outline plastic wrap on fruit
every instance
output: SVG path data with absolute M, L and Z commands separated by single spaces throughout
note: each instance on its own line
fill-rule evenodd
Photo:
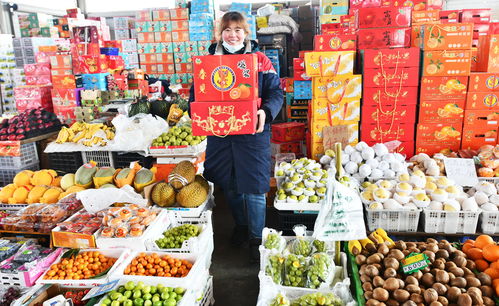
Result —
M 266 228 L 264 228 L 262 232 L 263 240 L 263 244 L 265 248 L 270 250 L 273 249 L 279 251 L 285 250 L 284 249 L 286 245 L 286 241 L 282 236 L 282 232 L 279 232 L 274 229 Z
M 325 253 L 317 253 L 312 255 L 310 259 L 308 268 L 307 273 L 307 287 L 310 288 L 315 289 L 319 288 L 322 283 L 330 283 L 334 274 L 334 265 L 333 261 L 331 257 Z
M 291 304 L 289 300 L 283 293 L 279 293 L 270 303 L 269 306 L 290 306 Z
M 281 254 L 277 252 L 273 251 L 268 256 L 266 265 L 265 270 L 266 275 L 270 276 L 275 284 L 282 284 L 283 277 L 284 271 L 284 263 L 286 258 Z
M 128 235 L 129 227 L 127 225 L 123 225 L 116 228 L 115 233 L 115 237 L 118 238 L 124 238 Z
M 286 258 L 284 262 L 284 277 L 283 284 L 284 286 L 301 287 L 305 287 L 307 279 L 306 270 L 307 272 L 308 261 L 306 257 L 298 255 L 293 254 L 289 254 Z
M 138 237 L 142 236 L 144 228 L 145 227 L 138 224 L 134 224 L 130 226 L 130 228 L 129 235 L 133 237 Z
M 106 237 L 109 238 L 114 236 L 115 230 L 113 228 L 109 227 L 106 227 L 102 229 L 101 234 L 102 237 Z
M 313 305 L 336 306 L 341 306 L 345 305 L 343 301 L 332 293 L 326 293 L 318 292 L 304 295 L 292 301 L 291 306 Z
M 290 241 L 288 245 L 289 252 L 296 255 L 309 256 L 312 252 L 312 248 L 311 243 L 306 237 L 306 226 L 302 225 L 298 225 L 294 226 L 293 231 L 295 232 L 296 238 Z
M 327 246 L 325 242 L 317 239 L 315 239 L 312 243 L 312 244 L 314 248 L 314 253 L 319 253 L 326 252 L 327 250 Z

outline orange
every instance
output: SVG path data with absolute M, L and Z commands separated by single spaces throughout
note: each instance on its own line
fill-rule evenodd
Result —
M 474 247 L 474 245 L 470 243 L 465 243 L 464 245 L 463 243 L 462 250 L 463 252 L 467 254 L 467 251 L 470 249 Z
M 483 257 L 482 250 L 478 248 L 474 247 L 476 248 L 472 248 L 469 250 L 468 251 L 467 255 L 473 260 L 483 259 Z
M 250 85 L 246 84 L 239 84 L 237 88 L 241 90 L 241 94 L 240 98 L 242 99 L 246 99 L 246 98 L 250 97 L 251 93 L 250 89 Z
M 485 271 L 488 267 L 489 269 L 489 263 L 486 261 L 482 259 L 479 259 L 475 261 L 475 262 L 477 269 L 481 272 Z
M 493 262 L 490 264 L 490 268 L 497 269 L 499 270 L 499 262 L 495 261 L 497 262 Z
M 232 99 L 237 99 L 241 98 L 242 92 L 240 88 L 234 88 L 230 90 L 229 95 Z
M 494 262 L 498 260 L 499 258 L 499 246 L 498 246 L 494 244 L 487 244 L 483 249 L 483 254 L 484 258 L 490 262 Z
M 483 249 L 486 245 L 491 244 L 495 244 L 494 240 L 488 235 L 481 235 L 479 236 L 478 236 L 475 242 L 475 246 L 478 248 Z
M 494 280 L 497 279 L 499 279 L 499 270 L 490 268 L 487 269 L 483 272 L 487 274 Z M 496 289 L 497 291 L 497 288 Z

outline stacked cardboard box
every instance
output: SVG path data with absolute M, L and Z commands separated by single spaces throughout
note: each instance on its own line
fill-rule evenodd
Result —
M 348 15 L 349 11 L 349 0 L 320 0 L 320 24 L 337 24 L 341 22 L 341 16 Z
M 40 13 L 31 13 L 27 14 L 19 14 L 18 17 L 19 24 L 21 37 L 51 37 L 52 16 Z
M 56 28 L 58 35 L 59 38 L 70 38 L 70 32 L 69 27 L 68 18 L 64 17 L 65 18 L 54 18 L 52 21 L 54 27 Z
M 454 151 L 459 149 L 461 144 L 463 121 L 462 113 L 464 108 L 465 101 L 464 99 L 467 87 L 467 82 L 471 67 L 471 52 L 473 32 L 473 24 L 467 23 L 456 23 L 436 24 L 423 24 L 420 29 L 420 47 L 424 50 L 423 57 L 421 99 L 419 122 L 417 127 L 416 144 L 416 153 L 425 153 L 431 155 L 449 149 Z
M 292 120 L 293 121 L 308 122 L 308 110 L 310 102 L 312 98 L 312 82 L 310 77 L 305 74 L 305 67 L 304 52 L 300 52 L 300 57 L 293 60 L 293 78 L 288 80 L 285 87 L 287 92 L 286 97 L 286 112 L 288 121 Z
M 134 19 L 129 17 L 113 17 L 114 34 L 114 38 L 117 40 L 124 40 L 132 38 L 131 34 L 131 30 L 135 28 Z
M 303 157 L 306 153 L 306 148 L 304 144 L 305 134 L 305 124 L 297 122 L 287 122 L 285 123 L 273 124 L 272 128 L 271 151 L 273 162 L 275 162 L 277 154 L 289 153 L 293 153 L 298 158 Z
M 32 37 L 26 37 L 22 38 L 14 38 L 13 41 L 14 52 L 16 67 L 20 68 L 24 68 L 24 64 L 32 64 L 36 63 L 35 55 L 38 53 L 39 46 L 45 46 L 54 45 L 54 41 L 52 38 Z
M 80 106 L 80 93 L 82 88 L 77 88 L 76 81 L 73 71 L 73 66 L 72 55 L 68 54 L 61 54 L 57 55 L 54 55 L 50 57 L 51 72 L 53 80 L 53 87 L 51 94 L 54 108 L 54 112 L 62 122 L 69 123 L 73 122 L 76 118 L 75 110 L 77 106 Z
M 13 88 L 20 80 L 16 82 L 14 73 L 15 67 L 15 59 L 13 49 L 13 44 L 11 35 L 4 34 L 0 34 L 0 75 L 3 75 L 0 79 L 0 87 L 1 95 L 0 100 L 2 103 L 2 107 L 0 110 L 1 113 L 7 112 L 11 112 L 15 111 L 15 103 L 13 95 L 14 93 Z

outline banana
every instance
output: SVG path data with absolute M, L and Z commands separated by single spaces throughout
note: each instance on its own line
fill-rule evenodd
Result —
M 86 133 L 82 131 L 80 132 L 79 132 L 77 136 L 72 139 L 74 140 L 71 140 L 75 143 L 78 143 L 80 140 L 84 138 L 85 134 Z
M 362 246 L 359 240 L 352 240 L 348 242 L 348 248 L 351 254 L 352 254 L 355 256 L 360 254 L 362 250 Z
M 367 238 L 359 240 L 364 250 L 365 249 L 370 252 L 375 252 L 376 250 L 376 248 L 373 242 L 368 238 Z
M 385 244 L 390 248 L 391 248 L 396 245 L 395 244 L 394 241 L 390 238 L 388 236 L 385 230 L 381 228 L 379 228 L 374 232 L 376 233 L 383 239 Z
M 58 134 L 58 136 L 56 140 L 56 143 L 62 144 L 62 143 L 66 142 L 69 136 L 69 133 L 67 128 L 65 127 L 63 127 Z
M 67 129 L 69 135 L 67 141 L 70 142 L 71 142 L 75 135 L 73 130 L 69 129 Z
M 382 245 L 384 242 L 383 238 L 378 234 L 376 232 L 372 232 L 368 237 L 371 241 L 373 241 L 377 248 L 381 243 Z

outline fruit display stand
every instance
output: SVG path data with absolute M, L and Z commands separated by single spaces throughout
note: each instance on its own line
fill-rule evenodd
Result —
M 92 248 L 96 248 L 96 240 L 95 233 L 93 234 L 67 231 L 62 228 L 61 224 L 60 224 L 52 230 L 51 235 L 51 240 L 54 247 L 73 248 L 87 249 Z M 86 213 L 86 209 L 83 209 L 76 213 L 65 221 L 67 223 L 72 223 L 78 219 L 80 214 Z
M 424 230 L 427 233 L 447 233 L 454 234 L 452 233 L 474 234 L 476 233 L 479 217 L 481 210 L 475 212 L 471 211 L 459 211 L 455 212 L 451 211 L 443 211 L 425 209 L 423 210 Z
M 44 279 L 45 275 L 49 272 L 48 268 L 41 277 L 37 280 L 36 284 L 57 284 L 63 286 L 71 287 L 88 288 L 98 286 L 106 283 L 110 280 L 115 278 L 115 274 L 117 273 L 119 268 L 121 264 L 128 259 L 130 259 L 131 253 L 130 249 L 89 249 L 80 251 L 80 252 L 96 251 L 100 252 L 103 256 L 117 258 L 117 260 L 105 275 L 96 278 L 90 279 L 70 280 L 68 279 L 62 280 Z M 57 264 L 63 260 L 62 256 L 65 254 L 61 254 L 54 264 Z
M 132 250 L 138 251 L 146 249 L 146 241 L 150 239 L 165 226 L 169 225 L 171 221 L 167 211 L 163 209 L 157 216 L 156 218 L 139 237 L 112 238 L 104 237 L 101 234 L 102 229 L 95 233 L 95 241 L 98 249 L 121 248 L 128 248 Z

